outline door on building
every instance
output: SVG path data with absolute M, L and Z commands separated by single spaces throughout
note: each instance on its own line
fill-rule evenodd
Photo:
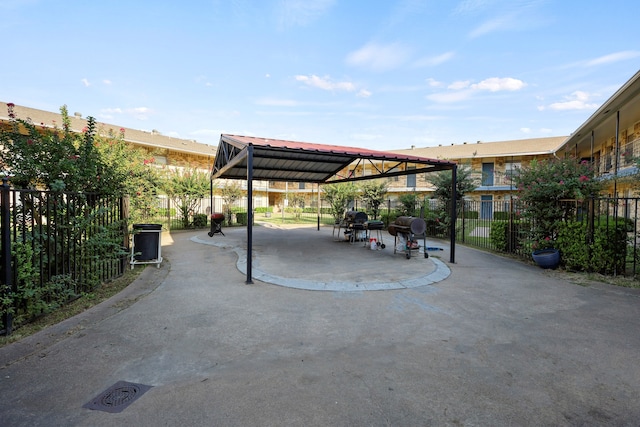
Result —
M 481 198 L 481 207 L 480 218 L 483 219 L 492 219 L 493 211 L 493 196 L 491 195 L 482 195 Z

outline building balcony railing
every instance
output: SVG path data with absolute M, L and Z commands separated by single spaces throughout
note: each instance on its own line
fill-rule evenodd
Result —
M 636 161 L 640 156 L 640 137 L 621 145 L 619 150 L 618 167 L 618 171 L 636 165 Z M 597 174 L 601 175 L 614 173 L 616 163 L 615 160 L 615 153 L 612 151 L 600 157 L 599 161 L 595 164 Z
M 496 171 L 491 174 L 483 173 L 476 173 L 472 174 L 472 178 L 473 178 L 478 182 L 481 187 L 515 187 L 514 178 L 515 174 L 518 172 L 517 170 L 512 172 L 500 172 Z

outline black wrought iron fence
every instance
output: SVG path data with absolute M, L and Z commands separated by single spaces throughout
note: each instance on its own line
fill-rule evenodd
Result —
M 638 247 L 640 243 L 637 222 L 640 206 L 640 198 L 593 198 L 579 201 L 573 200 L 562 201 L 564 214 L 561 240 L 564 266 L 573 269 L 590 269 L 608 274 L 621 274 L 636 276 L 639 266 Z M 524 215 L 526 208 L 519 199 L 506 197 L 501 200 L 467 200 L 459 202 L 456 213 L 456 242 L 463 244 L 515 256 L 531 262 L 531 254 L 536 244 L 532 236 L 536 224 Z M 209 227 L 211 204 L 210 198 L 202 199 L 187 215 L 167 198 L 159 199 L 157 214 L 145 221 L 161 223 L 165 229 L 204 228 Z M 330 207 L 323 199 L 319 211 L 316 203 L 303 207 L 278 207 L 254 206 L 254 221 L 268 221 L 288 223 L 317 223 L 329 225 L 334 222 Z M 418 198 L 411 215 L 424 218 L 427 226 L 427 235 L 434 238 L 450 239 L 451 210 L 434 199 Z M 220 198 L 213 198 L 214 212 L 225 212 L 225 225 L 247 225 L 247 200 L 236 201 L 231 207 L 225 206 Z M 389 198 L 381 205 L 377 219 L 382 219 L 387 226 L 399 215 L 406 215 L 409 208 L 396 199 Z M 370 212 L 362 201 L 356 199 L 346 209 Z M 569 233 L 575 244 L 569 245 L 566 240 Z
M 640 198 L 588 198 L 584 200 L 565 200 L 560 202 L 562 217 L 554 236 L 547 236 L 560 250 L 564 267 L 570 270 L 591 271 L 611 275 L 637 276 L 640 261 L 638 219 L 640 212 Z M 535 237 L 536 222 L 525 215 L 526 206 L 518 199 L 507 199 L 500 201 L 460 201 L 457 209 L 456 228 L 456 242 L 492 251 L 514 255 L 526 261 L 531 261 L 531 255 L 540 243 Z M 429 237 L 449 238 L 449 208 L 432 203 L 423 210 Z
M 0 251 L 2 262 L 0 302 L 1 321 L 0 328 L 5 334 L 9 334 L 13 328 L 62 305 L 93 289 L 104 282 L 122 275 L 126 265 L 128 244 L 123 199 L 95 194 L 13 189 L 5 182 L 0 188 L 1 225 L 0 230 L 1 240 Z

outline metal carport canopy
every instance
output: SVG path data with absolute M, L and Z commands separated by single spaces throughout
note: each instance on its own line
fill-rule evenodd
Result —
M 222 134 L 220 140 L 211 174 L 211 180 L 221 178 L 247 180 L 248 215 L 247 230 L 247 283 L 252 283 L 251 268 L 252 249 L 253 199 L 252 180 L 300 182 L 308 182 L 322 184 L 361 180 L 448 170 L 452 170 L 453 178 L 452 182 L 453 200 L 455 200 L 457 166 L 454 162 L 359 148 L 291 141 L 256 137 Z M 455 202 L 451 210 L 452 223 L 450 261 L 455 263 Z M 355 176 L 354 172 L 358 166 L 370 165 L 369 175 Z M 338 175 L 345 170 L 350 171 L 345 175 Z

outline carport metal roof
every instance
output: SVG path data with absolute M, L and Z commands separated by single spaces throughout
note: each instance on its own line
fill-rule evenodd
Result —
M 387 152 L 357 148 L 236 135 L 222 134 L 220 140 L 211 174 L 211 180 L 220 178 L 247 180 L 248 219 L 247 232 L 247 283 L 253 283 L 251 270 L 252 256 L 253 190 L 252 185 L 253 180 L 304 182 L 323 184 L 372 179 L 445 170 L 452 170 L 453 178 L 452 182 L 453 198 L 455 200 L 457 166 L 455 162 Z M 451 240 L 450 261 L 455 263 L 455 233 L 452 229 Z M 355 172 L 360 165 L 364 171 L 365 165 L 369 165 L 369 175 L 356 176 Z M 455 228 L 455 204 L 451 205 L 452 228 Z M 346 170 L 346 175 L 339 175 Z
M 253 151 L 253 179 L 275 181 L 324 183 L 370 179 L 451 169 L 456 165 L 452 162 L 408 155 L 357 148 L 253 137 L 221 134 L 211 178 L 247 179 L 247 169 L 249 146 Z M 350 175 L 342 176 L 337 174 L 350 166 L 352 171 L 369 163 L 373 175 L 361 176 Z M 408 164 L 416 168 L 407 171 Z

